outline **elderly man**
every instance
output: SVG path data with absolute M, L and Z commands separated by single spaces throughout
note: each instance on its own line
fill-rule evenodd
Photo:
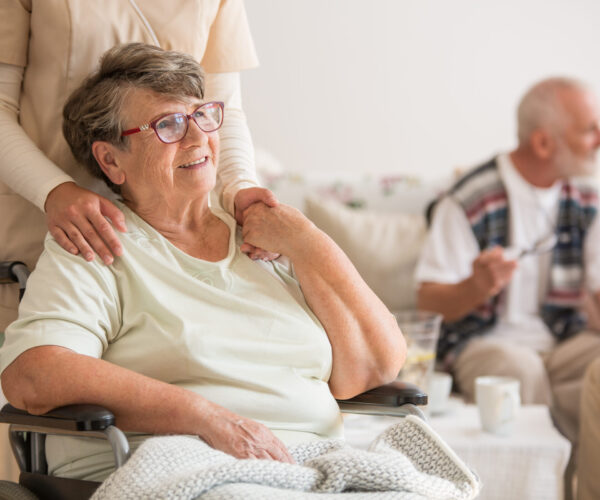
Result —
M 420 308 L 440 312 L 445 319 L 437 356 L 453 373 L 458 386 L 468 399 L 473 399 L 475 378 L 480 375 L 516 376 L 521 382 L 522 400 L 526 403 L 545 403 L 553 406 L 554 415 L 561 430 L 572 440 L 576 438 L 581 381 L 586 367 L 600 352 L 600 335 L 586 330 L 585 316 L 579 311 L 587 290 L 592 300 L 600 300 L 600 227 L 597 192 L 590 181 L 583 178 L 594 172 L 596 153 L 600 145 L 599 110 L 593 93 L 581 82 L 564 78 L 551 78 L 538 83 L 524 95 L 518 109 L 518 147 L 510 153 L 501 154 L 468 173 L 454 185 L 433 209 L 430 233 L 416 272 L 419 284 L 418 303 Z

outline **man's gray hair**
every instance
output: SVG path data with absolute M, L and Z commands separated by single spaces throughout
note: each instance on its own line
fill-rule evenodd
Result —
M 92 154 L 92 145 L 94 141 L 106 141 L 124 150 L 129 146 L 128 138 L 121 136 L 123 129 L 121 111 L 129 91 L 133 89 L 144 89 L 153 91 L 166 97 L 185 102 L 191 98 L 204 98 L 204 73 L 199 63 L 190 55 L 140 43 L 130 43 L 112 48 L 101 57 L 99 69 L 86 78 L 82 83 L 69 97 L 63 109 L 63 133 L 76 159 L 81 163 L 96 177 L 103 179 L 113 191 L 120 193 L 120 187 L 114 184 L 105 176 Z
M 538 129 L 543 128 L 554 134 L 561 132 L 565 124 L 566 113 L 558 94 L 563 90 L 575 90 L 584 92 L 588 90 L 588 86 L 580 80 L 566 77 L 554 77 L 540 81 L 528 90 L 521 100 L 517 110 L 518 138 L 520 144 L 526 144 L 534 131 Z

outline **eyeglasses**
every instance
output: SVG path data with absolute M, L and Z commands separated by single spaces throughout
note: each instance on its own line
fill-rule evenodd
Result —
M 518 260 L 527 255 L 541 255 L 552 251 L 558 243 L 558 238 L 555 233 L 550 233 L 549 235 L 543 236 L 533 243 L 533 245 L 527 248 L 509 247 L 504 248 L 504 258 L 507 260 Z
M 224 109 L 224 102 L 213 101 L 203 104 L 190 114 L 180 113 L 174 113 L 162 116 L 151 122 L 129 130 L 122 132 L 121 136 L 128 136 L 152 128 L 161 142 L 168 144 L 174 143 L 182 140 L 187 134 L 190 118 L 194 121 L 200 129 L 207 133 L 215 131 L 219 129 L 223 123 Z
M 517 257 L 520 258 L 526 255 L 538 255 L 552 251 L 558 242 L 558 238 L 555 233 L 551 233 L 546 236 L 542 237 L 535 242 L 532 247 L 526 249 L 522 249 Z

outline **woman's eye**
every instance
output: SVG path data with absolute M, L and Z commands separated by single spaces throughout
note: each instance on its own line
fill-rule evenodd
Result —
M 175 127 L 185 122 L 185 115 L 180 114 L 173 115 L 167 116 L 160 120 L 156 125 L 156 129 L 163 129 Z
M 196 119 L 200 119 L 204 118 L 205 114 L 203 111 L 199 110 L 198 110 L 193 113 L 193 117 Z
M 157 123 L 156 128 L 159 129 L 164 129 L 169 127 L 173 125 L 173 120 L 165 119 Z

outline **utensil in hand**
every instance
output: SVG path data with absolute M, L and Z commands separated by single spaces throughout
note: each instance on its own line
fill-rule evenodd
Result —
M 551 233 L 537 240 L 532 246 L 527 248 L 510 247 L 504 248 L 504 258 L 508 260 L 518 260 L 527 255 L 540 255 L 551 251 L 556 246 L 558 239 L 555 233 Z

